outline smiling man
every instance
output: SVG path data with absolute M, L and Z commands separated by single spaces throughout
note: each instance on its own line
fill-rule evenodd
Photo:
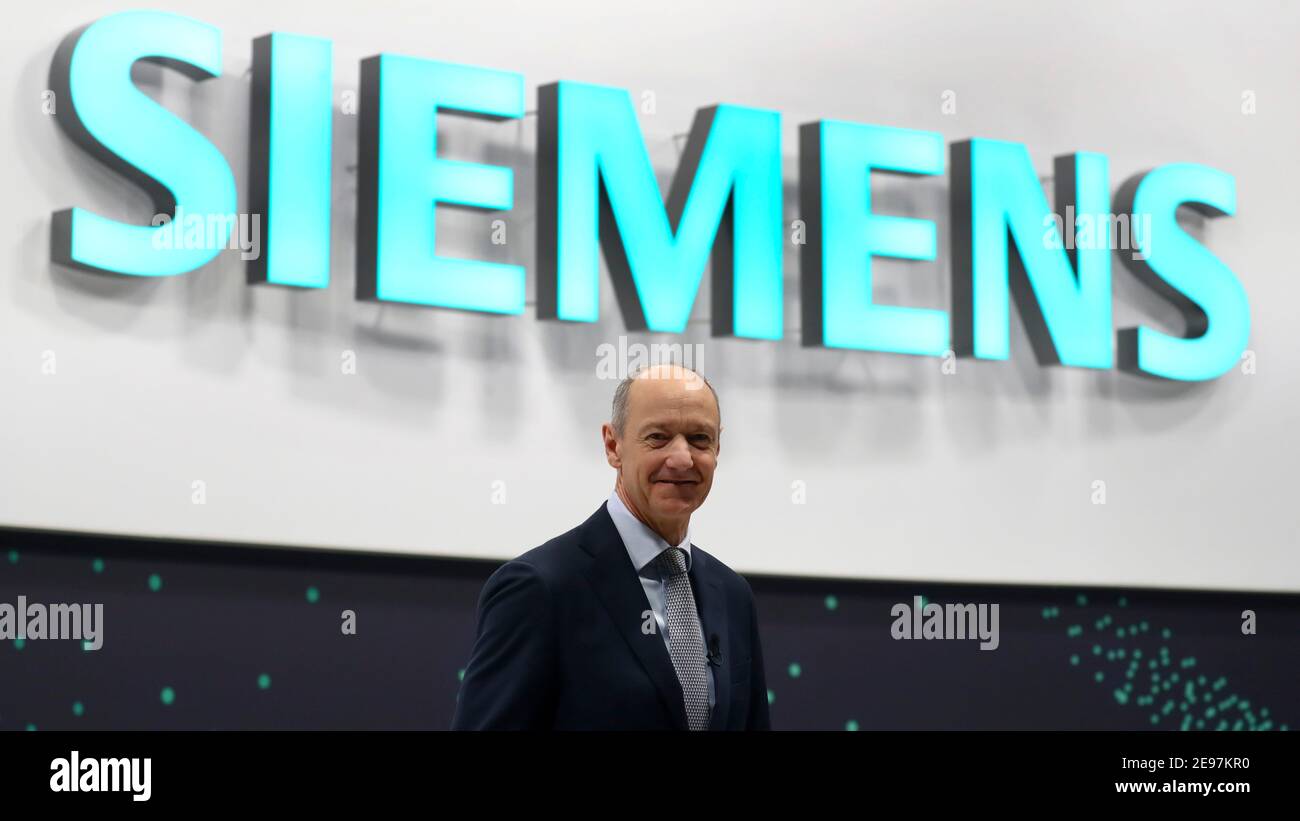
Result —
M 615 391 L 611 420 L 601 427 L 606 459 L 616 473 L 613 492 L 584 523 L 496 569 L 479 598 L 477 635 L 458 697 L 452 729 L 545 729 L 726 730 L 769 729 L 768 699 L 755 606 L 748 582 L 690 541 L 690 518 L 709 495 L 720 450 L 720 406 L 714 388 L 697 372 L 675 365 L 658 365 L 629 376 Z

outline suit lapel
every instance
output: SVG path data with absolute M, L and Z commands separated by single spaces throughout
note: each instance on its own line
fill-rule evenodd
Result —
M 588 571 L 589 581 L 621 635 L 655 685 L 661 700 L 677 729 L 688 729 L 683 693 L 662 635 L 641 633 L 642 613 L 650 609 L 643 587 L 611 518 L 603 503 L 583 526 L 583 548 L 594 557 Z
M 717 666 L 711 667 L 714 682 L 715 702 L 709 725 L 710 730 L 724 730 L 731 696 L 731 660 L 726 650 L 729 645 L 725 601 L 722 586 L 709 564 L 712 558 L 693 545 L 691 575 L 700 615 L 706 653 L 711 649 L 711 638 L 716 636 L 721 657 Z

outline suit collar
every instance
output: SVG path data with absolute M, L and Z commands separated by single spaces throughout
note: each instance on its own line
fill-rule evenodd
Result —
M 666 540 L 633 514 L 614 490 L 607 501 L 607 510 L 630 557 L 636 571 L 640 573 L 665 550 L 670 547 Z M 692 567 L 693 553 L 691 541 L 691 533 L 688 525 L 687 533 L 680 545 L 676 545 L 685 553 L 687 571 Z

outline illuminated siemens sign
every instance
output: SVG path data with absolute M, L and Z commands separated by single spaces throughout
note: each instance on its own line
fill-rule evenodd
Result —
M 1115 367 L 1178 381 L 1212 379 L 1232 367 L 1246 348 L 1250 322 L 1248 299 L 1235 274 L 1175 222 L 1182 205 L 1211 217 L 1236 211 L 1235 178 L 1202 164 L 1167 164 L 1122 182 L 1112 202 L 1108 160 L 1101 154 L 1081 153 L 1055 158 L 1055 211 L 1051 210 L 1023 144 L 975 138 L 947 146 L 938 133 L 824 120 L 801 126 L 799 141 L 801 216 L 808 232 L 801 250 L 802 332 L 804 345 L 939 356 L 947 351 L 994 361 L 1009 357 L 1010 303 L 1014 296 L 1039 362 L 1097 369 Z M 660 192 L 629 94 L 623 89 L 560 81 L 539 88 L 537 279 L 539 317 L 574 322 L 597 321 L 600 258 L 607 262 L 625 321 L 631 329 L 682 333 L 711 260 L 713 335 L 778 340 L 783 330 L 782 128 L 779 112 L 720 104 L 698 111 L 666 202 Z M 524 116 L 525 82 L 521 74 L 382 53 L 361 61 L 356 298 L 502 314 L 524 313 L 525 269 L 520 266 L 440 256 L 434 239 L 437 204 L 503 211 L 515 205 L 511 169 L 438 158 L 436 112 L 515 120 Z M 222 74 L 222 32 L 197 20 L 158 12 L 128 12 L 105 17 L 69 35 L 58 48 L 50 71 L 58 120 L 71 139 L 148 192 L 160 214 L 233 214 L 237 186 L 228 162 L 209 141 L 135 87 L 129 75 L 135 61 L 154 61 L 201 80 Z M 249 262 L 249 281 L 299 288 L 329 285 L 333 51 L 328 40 L 277 33 L 253 41 L 249 206 L 264 222 L 263 252 Z M 936 260 L 937 230 L 932 221 L 875 214 L 871 209 L 870 173 L 950 176 L 952 301 L 950 311 L 877 304 L 872 295 L 873 258 Z M 53 214 L 52 259 L 60 264 L 128 276 L 173 276 L 194 270 L 217 256 L 221 242 L 194 247 L 158 240 L 171 226 L 127 224 L 75 207 Z M 1143 327 L 1112 330 L 1111 245 L 1049 224 L 1065 212 L 1132 219 L 1134 253 L 1121 256 L 1143 281 L 1177 307 L 1186 323 L 1185 337 Z

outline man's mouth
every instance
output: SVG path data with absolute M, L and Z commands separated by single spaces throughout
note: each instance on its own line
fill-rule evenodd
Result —
M 655 480 L 660 483 L 679 485 L 693 485 L 698 483 L 698 480 L 689 479 L 681 480 L 659 479 L 661 480 Z

